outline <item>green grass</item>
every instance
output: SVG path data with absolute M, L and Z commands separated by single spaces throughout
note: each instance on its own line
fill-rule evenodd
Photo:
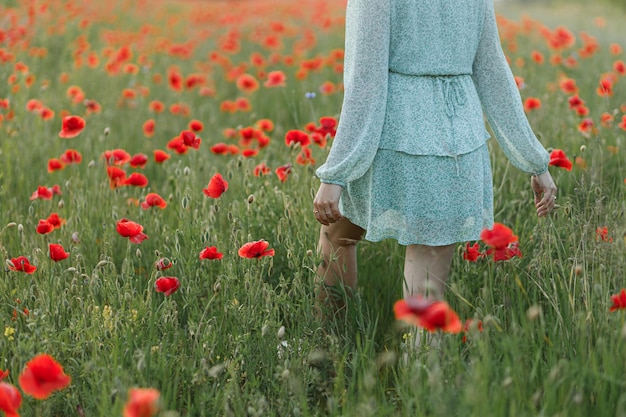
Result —
M 331 2 L 258 6 L 259 2 L 174 3 L 154 2 L 143 6 L 114 2 L 105 11 L 98 5 L 78 6 L 72 14 L 57 0 L 25 30 L 29 45 L 47 49 L 47 56 L 38 59 L 21 43 L 0 45 L 16 57 L 0 65 L 0 97 L 11 100 L 0 127 L 0 256 L 7 260 L 24 254 L 39 269 L 32 275 L 0 270 L 0 316 L 5 327 L 0 339 L 0 369 L 10 369 L 9 382 L 15 385 L 26 362 L 38 353 L 51 353 L 73 378 L 71 386 L 41 402 L 25 396 L 21 411 L 24 416 L 68 416 L 82 409 L 89 416 L 121 415 L 129 387 L 152 387 L 161 391 L 162 416 L 590 416 L 619 416 L 625 402 L 626 322 L 623 312 L 609 313 L 610 297 L 626 286 L 625 237 L 626 188 L 625 131 L 617 126 L 626 109 L 626 81 L 619 77 L 612 97 L 600 98 L 595 92 L 598 81 L 621 56 L 610 56 L 608 44 L 620 41 L 619 15 L 606 8 L 557 9 L 555 13 L 538 6 L 523 10 L 552 27 L 565 23 L 577 36 L 577 44 L 565 56 L 581 46 L 581 29 L 597 37 L 601 50 L 574 68 L 532 63 L 530 51 L 553 54 L 536 31 L 516 34 L 517 51 L 508 56 L 525 58 L 525 67 L 512 67 L 526 82 L 521 95 L 541 98 L 543 106 L 528 116 L 544 146 L 584 158 L 586 169 L 577 164 L 571 172 L 550 168 L 559 189 L 558 210 L 546 220 L 535 217 L 529 177 L 511 167 L 492 140 L 496 220 L 510 226 L 519 237 L 523 258 L 501 263 L 463 261 L 460 245 L 449 281 L 447 300 L 462 318 L 482 319 L 484 332 L 470 332 L 465 344 L 459 335 L 444 335 L 440 347 L 407 352 L 405 343 L 415 331 L 395 323 L 391 306 L 401 295 L 403 249 L 393 241 L 359 244 L 360 285 L 347 316 L 325 327 L 314 314 L 317 225 L 310 211 L 317 184 L 313 169 L 323 161 L 329 148 L 311 147 L 316 165 L 297 165 L 298 148 L 284 146 L 284 132 L 340 113 L 341 92 L 323 95 L 318 88 L 325 82 L 341 83 L 341 74 L 327 65 L 298 81 L 295 76 L 300 62 L 342 48 L 342 5 Z M 208 57 L 232 27 L 229 18 L 239 18 L 240 51 L 227 55 L 234 66 L 248 61 L 251 53 L 272 54 L 257 41 L 269 33 L 267 21 L 285 23 L 280 56 L 292 55 L 296 64 L 267 64 L 266 71 L 282 69 L 289 79 L 285 88 L 261 89 L 249 95 L 239 92 L 222 68 Z M 101 154 L 116 147 L 149 155 L 181 132 L 193 117 L 204 122 L 201 148 L 140 170 L 151 180 L 148 188 L 110 188 Z M 263 117 L 275 122 L 270 145 L 254 157 L 213 155 L 209 146 L 226 140 L 222 129 L 250 126 Z M 59 139 L 62 111 L 85 116 L 84 105 L 71 103 L 65 92 L 70 85 L 77 85 L 104 110 L 86 117 L 87 127 L 76 139 Z M 598 130 L 586 137 L 577 130 L 580 118 L 571 111 L 557 84 L 563 74 L 575 79 Z M 107 75 L 105 48 L 117 49 L 131 38 L 134 64 L 145 54 L 148 63 L 136 74 Z M 183 74 L 206 73 L 215 96 L 200 96 L 197 90 L 171 91 L 165 78 L 169 65 L 177 65 Z M 136 246 L 116 233 L 115 223 L 125 217 L 142 224 L 149 239 Z M 244 242 L 266 239 L 277 254 L 254 261 L 238 257 L 237 250 Z M 98 68 L 75 67 L 73 57 L 81 34 L 101 59 Z M 46 163 L 71 147 L 83 153 L 83 163 L 49 174 Z M 158 192 L 169 201 L 166 210 L 142 210 L 128 199 L 142 199 L 148 191 Z M 291 162 L 294 170 L 284 183 L 273 173 L 256 178 L 251 170 L 262 161 L 272 168 Z M 189 104 L 190 116 L 151 113 L 149 101 Z M 45 237 L 35 233 L 37 222 L 55 211 L 68 223 Z M 229 189 L 216 201 L 201 192 L 217 171 L 229 182 Z M 153 289 L 158 276 L 178 276 L 181 288 L 169 298 Z M 253 111 L 228 114 L 219 110 L 221 101 L 248 96 Z M 35 97 L 57 113 L 49 122 L 26 110 L 26 102 Z M 60 185 L 63 194 L 50 200 L 28 200 L 38 185 Z M 190 59 L 164 53 L 164 45 L 196 40 Z M 63 243 L 71 258 L 54 264 L 48 257 L 48 243 Z M 199 261 L 199 250 L 215 244 L 225 257 L 219 261 Z M 122 105 L 123 88 L 149 87 L 149 94 Z M 15 72 L 15 62 L 25 62 L 36 81 L 28 88 L 25 74 Z M 143 136 L 142 123 L 152 117 L 158 123 L 154 137 Z M 15 3 L 13 12 L 19 25 L 27 23 L 27 12 Z M 516 6 L 501 5 L 504 14 L 515 20 L 522 16 Z M 616 115 L 611 128 L 599 125 L 603 111 Z M 165 256 L 174 266 L 159 273 L 153 264 Z M 597 238 L 596 228 L 607 226 L 611 242 Z M 592 25 L 597 14 L 606 16 L 606 29 Z M 117 33 L 121 40 L 107 43 L 106 33 Z M 308 28 L 317 41 L 304 45 Z M 14 73 L 19 92 L 6 81 Z M 10 29 L 11 18 L 0 22 L 3 31 Z

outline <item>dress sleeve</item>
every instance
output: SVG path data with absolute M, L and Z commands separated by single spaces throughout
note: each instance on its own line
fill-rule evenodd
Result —
M 476 55 L 473 64 L 473 80 L 489 124 L 498 142 L 506 156 L 514 166 L 528 173 L 539 174 L 544 172 L 548 169 L 549 155 L 534 134 L 523 109 L 521 97 L 501 46 L 495 15 L 493 0 L 486 0 L 486 11 L 483 29 Z
M 316 174 L 322 182 L 337 184 L 342 186 L 363 176 L 370 166 L 376 153 L 383 127 L 387 97 L 387 91 L 390 35 L 391 0 L 348 0 L 346 15 L 344 67 L 344 93 L 342 109 L 336 135 L 330 152 L 325 163 L 317 169 Z

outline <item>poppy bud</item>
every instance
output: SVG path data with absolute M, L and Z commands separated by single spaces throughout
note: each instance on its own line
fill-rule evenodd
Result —
M 285 327 L 283 326 L 281 326 L 278 331 L 277 333 L 277 337 L 280 339 L 282 339 L 284 337 L 285 333 Z
M 182 200 L 182 207 L 183 209 L 187 209 L 189 204 L 189 199 L 186 195 Z
M 13 227 L 17 225 L 17 223 L 13 222 L 8 223 L 5 227 L 8 228 Z
M 265 336 L 266 335 L 269 328 L 270 327 L 266 324 L 262 326 L 261 332 L 262 336 Z
M 582 145 L 580 148 L 580 152 L 585 152 L 586 150 L 586 145 Z
M 542 315 L 542 309 L 541 307 L 537 305 L 533 305 L 527 310 L 526 315 L 528 319 L 528 320 L 533 321 L 541 317 Z
M 189 167 L 185 167 L 183 171 L 183 173 L 185 176 L 189 176 L 191 172 L 190 168 Z
M 221 288 L 221 284 L 219 281 L 215 283 L 213 287 L 214 292 L 216 293 L 220 292 Z
M 63 208 L 64 206 L 64 202 L 63 200 L 59 200 L 58 205 L 59 208 Z
M 95 162 L 96 161 L 92 160 L 88 163 L 88 168 L 93 168 L 95 166 Z
M 110 134 L 110 128 L 108 127 L 107 126 L 104 130 L 104 135 L 107 136 Z
M 248 204 L 252 204 L 254 202 L 255 198 L 253 194 L 249 195 L 247 200 Z
M 306 251 L 306 256 L 311 257 L 313 255 L 313 251 L 310 249 Z
M 139 257 L 139 260 L 142 256 L 141 250 L 139 249 L 140 248 L 136 249 L 136 255 L 138 259 Z
M 18 224 L 17 229 L 19 234 L 23 234 L 23 226 L 22 224 Z

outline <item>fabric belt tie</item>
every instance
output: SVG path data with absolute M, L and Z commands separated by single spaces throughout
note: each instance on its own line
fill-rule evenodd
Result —
M 465 105 L 467 101 L 467 97 L 465 92 L 457 77 L 437 77 L 437 80 L 441 83 L 445 106 L 446 115 L 450 118 L 455 117 L 457 113 L 456 111 L 457 107 Z

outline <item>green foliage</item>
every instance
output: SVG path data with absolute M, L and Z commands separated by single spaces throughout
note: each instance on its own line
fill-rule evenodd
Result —
M 116 1 L 105 9 L 91 4 L 58 23 L 61 10 L 52 6 L 28 32 L 30 46 L 46 48 L 48 54 L 38 58 L 31 49 L 13 45 L 14 59 L 0 64 L 0 81 L 16 75 L 15 84 L 0 82 L 0 98 L 8 98 L 15 117 L 0 124 L 0 259 L 26 256 L 39 269 L 31 275 L 0 269 L 0 316 L 4 325 L 0 340 L 0 368 L 10 370 L 9 382 L 15 384 L 25 363 L 37 353 L 51 353 L 74 379 L 71 386 L 42 403 L 25 396 L 21 415 L 62 416 L 84 411 L 89 416 L 121 415 L 129 387 L 155 387 L 161 392 L 162 416 L 488 416 L 492 415 L 619 416 L 624 404 L 625 317 L 622 312 L 609 313 L 610 297 L 624 287 L 625 263 L 626 166 L 623 158 L 625 131 L 618 126 L 626 103 L 626 83 L 619 77 L 609 98 L 596 95 L 597 82 L 617 58 L 607 51 L 613 34 L 596 27 L 601 49 L 572 67 L 533 64 L 530 51 L 554 55 L 538 31 L 515 33 L 516 52 L 509 50 L 515 74 L 524 78 L 523 97 L 540 97 L 542 106 L 528 117 L 545 147 L 563 149 L 576 163 L 572 171 L 550 168 L 559 187 L 558 210 L 546 220 L 535 217 L 528 176 L 511 167 L 492 140 L 496 220 L 510 226 L 518 234 L 523 257 L 504 262 L 465 262 L 460 245 L 447 288 L 447 300 L 462 318 L 481 320 L 485 330 L 438 337 L 439 345 L 414 347 L 416 329 L 402 327 L 393 319 L 392 306 L 402 293 L 403 249 L 391 241 L 359 244 L 360 286 L 344 313 L 322 324 L 315 308 L 318 225 L 310 212 L 317 184 L 313 166 L 296 164 L 299 146 L 285 147 L 283 134 L 325 116 L 339 116 L 342 93 L 321 94 L 320 87 L 326 80 L 340 86 L 341 76 L 336 68 L 324 67 L 298 81 L 296 65 L 272 64 L 265 70 L 284 69 L 288 86 L 249 93 L 252 112 L 220 112 L 220 102 L 243 96 L 221 66 L 208 64 L 208 57 L 231 28 L 225 23 L 237 16 L 202 14 L 190 5 Z M 192 117 L 204 121 L 201 147 L 157 165 L 151 160 L 142 172 L 151 180 L 147 189 L 110 187 L 101 153 L 118 148 L 150 156 L 186 127 Z M 343 45 L 340 5 L 329 2 L 304 2 L 317 11 L 313 18 L 282 5 L 271 17 L 287 24 L 283 55 L 307 39 L 302 30 L 308 27 L 317 37 L 295 59 L 323 57 Z M 223 129 L 250 126 L 265 117 L 275 122 L 270 145 L 253 158 L 212 154 L 210 145 L 229 141 L 222 136 Z M 107 74 L 104 50 L 122 45 L 106 36 L 151 33 L 155 35 L 132 45 L 133 63 L 144 53 L 150 60 L 136 73 Z M 558 83 L 564 75 L 575 79 L 597 128 L 586 135 L 578 131 L 580 117 L 570 110 Z M 202 97 L 197 90 L 172 91 L 165 82 L 170 65 L 177 65 L 183 74 L 205 72 L 216 94 Z M 257 29 L 268 24 L 243 18 L 240 50 L 227 56 L 235 65 L 248 60 L 253 52 L 272 55 L 257 42 Z M 75 140 L 58 139 L 62 110 L 86 117 L 88 126 Z M 138 246 L 119 236 L 114 226 L 123 217 L 140 223 L 149 238 Z M 96 68 L 73 66 L 77 42 L 81 34 L 102 60 Z M 236 252 L 242 244 L 264 238 L 277 253 L 272 257 L 241 259 Z M 70 147 L 82 152 L 83 162 L 53 173 L 46 172 L 46 163 Z M 86 115 L 83 103 L 72 103 L 65 91 L 74 84 L 102 106 L 102 112 Z M 207 198 L 201 191 L 217 171 L 229 182 L 229 189 L 218 199 Z M 178 58 L 163 52 L 164 45 L 198 39 L 192 58 Z M 253 168 L 262 162 L 273 168 L 293 162 L 292 172 L 284 183 L 274 173 L 254 177 Z M 149 111 L 150 100 L 189 105 L 189 116 Z M 67 223 L 47 236 L 38 235 L 34 228 L 53 211 Z M 181 288 L 168 298 L 153 289 L 159 276 L 179 277 Z M 143 210 L 135 204 L 151 191 L 166 197 L 168 208 Z M 25 107 L 35 97 L 57 112 L 55 118 L 46 122 Z M 50 200 L 28 200 L 38 186 L 60 184 L 63 194 Z M 48 258 L 48 243 L 62 243 L 71 257 L 56 264 Z M 225 255 L 221 261 L 198 260 L 202 248 L 215 245 Z M 24 62 L 36 79 L 30 88 L 14 64 Z M 156 119 L 156 135 L 144 138 L 141 126 L 148 118 Z M 149 87 L 149 93 L 124 101 L 122 90 Z M 311 147 L 318 165 L 330 147 Z M 598 122 L 605 111 L 616 117 L 612 125 L 604 127 Z M 154 263 L 167 257 L 173 268 L 158 272 Z M 16 10 L 18 21 L 27 21 L 27 11 Z M 606 241 L 596 230 L 607 226 Z M 579 35 L 577 43 L 564 57 L 582 46 Z M 92 19 L 85 28 L 78 16 Z

